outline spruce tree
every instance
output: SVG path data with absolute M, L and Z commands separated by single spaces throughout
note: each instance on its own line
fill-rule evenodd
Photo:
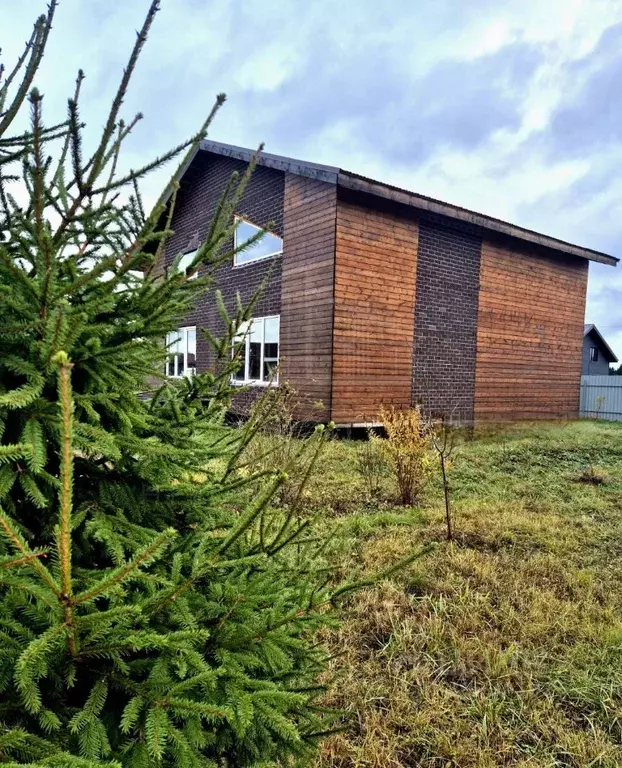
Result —
M 318 706 L 318 675 L 327 663 L 316 630 L 334 620 L 331 605 L 352 585 L 332 585 L 321 557 L 327 542 L 310 533 L 311 522 L 300 509 L 301 493 L 285 508 L 272 504 L 285 475 L 282 469 L 257 471 L 245 461 L 245 450 L 269 414 L 270 403 L 240 429 L 228 429 L 223 422 L 231 398 L 230 375 L 237 365 L 231 354 L 239 327 L 249 319 L 253 304 L 228 314 L 212 280 L 220 260 L 231 258 L 233 215 L 251 172 L 232 178 L 192 264 L 182 273 L 176 259 L 168 270 L 162 269 L 180 171 L 195 151 L 224 97 L 220 95 L 205 123 L 190 139 L 136 171 L 121 172 L 121 148 L 141 117 L 123 122 L 120 109 L 159 2 L 151 2 L 95 150 L 86 157 L 79 101 L 84 76 L 79 72 L 64 122 L 45 124 L 42 96 L 33 85 L 58 3 L 52 0 L 15 67 L 0 79 L 0 764 L 10 766 L 237 766 L 285 765 L 312 752 L 316 740 L 332 727 L 333 716 Z M 148 385 L 163 371 L 167 353 L 163 341 L 206 292 L 218 303 L 226 330 L 221 338 L 209 337 L 220 362 L 216 370 L 186 380 Z M 151 211 L 146 211 L 139 187 L 146 174 L 174 161 L 171 182 Z M 307 447 L 311 469 L 325 437 L 319 428 Z M 14 128 L 23 110 L 29 110 L 29 128 L 23 132 Z

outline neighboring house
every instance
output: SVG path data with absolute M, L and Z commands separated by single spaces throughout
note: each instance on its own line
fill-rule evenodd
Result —
M 237 292 L 246 302 L 266 277 L 267 285 L 255 308 L 255 321 L 246 336 L 244 365 L 235 380 L 247 386 L 236 399 L 235 409 L 243 411 L 264 389 L 278 363 L 278 380 L 290 382 L 302 397 L 299 418 L 349 425 L 376 422 L 381 404 L 404 408 L 420 402 L 433 414 L 452 413 L 465 422 L 577 416 L 579 407 L 580 351 L 589 260 L 615 266 L 618 259 L 336 168 L 263 153 L 238 208 L 238 241 L 243 242 L 259 228 L 274 227 L 265 241 L 218 268 L 217 279 L 227 304 L 232 308 Z M 216 205 L 233 171 L 243 171 L 252 157 L 252 151 L 206 140 L 183 171 L 166 259 L 195 250 L 205 234 Z M 217 333 L 221 323 L 212 297 L 208 297 L 185 321 L 169 374 L 181 375 L 192 369 L 204 370 L 213 363 L 207 343 L 196 329 L 204 326 Z
M 617 363 L 618 359 L 594 324 L 584 324 L 582 364 L 582 375 L 609 375 L 609 363 Z

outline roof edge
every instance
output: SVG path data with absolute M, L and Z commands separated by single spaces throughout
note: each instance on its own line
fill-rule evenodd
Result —
M 589 260 L 613 266 L 617 265 L 619 259 L 608 254 L 580 246 L 521 227 L 490 216 L 463 208 L 364 177 L 351 172 L 342 170 L 339 175 L 338 186 L 357 191 L 364 192 L 407 205 L 416 209 L 441 215 L 477 226 L 483 229 L 501 234 L 523 241 Z
M 338 182 L 340 168 L 309 162 L 294 159 L 261 151 L 258 158 L 259 165 L 334 184 Z M 201 150 L 248 162 L 255 156 L 256 151 L 241 147 L 203 139 L 200 144 Z
M 500 234 L 565 254 L 616 267 L 619 259 L 608 254 L 580 246 L 515 225 L 499 219 L 381 182 L 332 166 L 298 160 L 261 151 L 258 158 L 259 165 L 333 184 L 348 189 L 362 192 L 407 205 L 418 210 L 435 213 L 476 226 L 488 231 Z M 200 142 L 199 150 L 248 162 L 255 156 L 256 151 L 247 148 L 206 139 Z M 187 170 L 191 160 L 182 171 Z

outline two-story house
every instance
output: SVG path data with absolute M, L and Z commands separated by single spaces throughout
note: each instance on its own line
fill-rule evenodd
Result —
M 277 374 L 279 382 L 289 381 L 302 398 L 299 418 L 350 425 L 375 423 L 381 404 L 405 407 L 421 402 L 431 413 L 452 412 L 466 422 L 565 417 L 578 415 L 584 311 L 589 261 L 616 266 L 616 258 L 337 168 L 263 153 L 238 208 L 236 235 L 240 243 L 272 223 L 272 233 L 218 269 L 217 280 L 226 300 L 232 307 L 237 293 L 246 302 L 267 276 L 267 285 L 254 311 L 255 318 L 245 336 L 244 362 L 234 380 L 242 388 L 234 406 L 242 412 Z M 253 151 L 206 140 L 182 174 L 166 260 L 195 250 L 205 234 L 218 201 L 233 171 L 245 171 Z M 197 328 L 219 331 L 219 316 L 209 296 L 181 327 L 168 372 L 174 376 L 212 365 L 209 348 Z

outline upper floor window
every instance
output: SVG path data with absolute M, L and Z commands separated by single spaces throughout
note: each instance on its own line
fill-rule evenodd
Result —
M 235 227 L 234 244 L 236 251 L 234 258 L 234 266 L 239 266 L 281 254 L 283 250 L 283 239 L 274 234 L 269 232 L 239 217 L 235 217 Z M 244 245 L 262 232 L 263 235 L 245 248 Z M 237 248 L 245 249 L 238 252 Z
M 272 383 L 278 383 L 277 369 L 279 361 L 279 348 L 280 316 L 265 317 L 255 318 L 240 328 L 236 341 L 242 345 L 240 352 L 240 367 L 232 376 L 233 381 L 242 384 L 251 383 L 265 385 Z
M 195 257 L 197 253 L 197 248 L 187 253 L 183 254 L 178 264 L 178 271 L 184 273 L 190 265 Z M 195 270 L 189 277 L 189 279 L 195 279 L 198 275 L 198 271 Z
M 169 354 L 169 358 L 166 364 L 166 375 L 175 378 L 180 378 L 183 376 L 193 376 L 196 372 L 196 327 L 183 327 L 174 332 L 167 335 L 166 344 Z
M 591 347 L 590 350 L 590 362 L 597 362 L 599 358 L 599 351 L 597 347 Z

